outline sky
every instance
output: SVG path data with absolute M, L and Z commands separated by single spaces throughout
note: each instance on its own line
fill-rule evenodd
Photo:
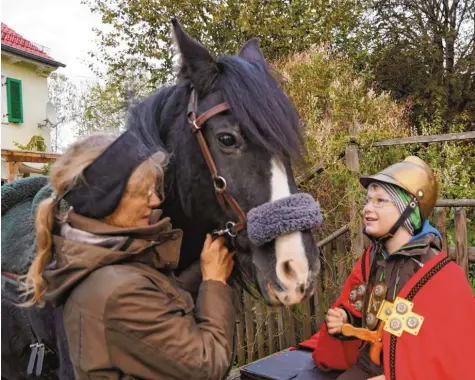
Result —
M 87 52 L 95 49 L 93 28 L 101 25 L 100 17 L 91 13 L 86 5 L 81 4 L 81 0 L 2 0 L 1 21 L 28 40 L 44 46 L 50 48 L 49 55 L 56 60 L 66 64 L 66 68 L 60 68 L 57 72 L 63 73 L 75 81 L 85 81 L 94 80 L 94 75 L 88 67 L 86 62 L 88 58 Z
M 64 63 L 67 68 L 59 68 L 56 72 L 65 74 L 75 84 L 82 88 L 82 84 L 96 82 L 95 74 L 88 67 L 88 52 L 95 50 L 93 27 L 101 27 L 101 17 L 92 14 L 86 5 L 81 4 L 81 0 L 2 0 L 0 20 L 28 40 L 46 47 L 50 49 L 48 53 L 54 60 Z M 75 128 L 74 123 L 59 124 L 57 129 L 59 140 L 59 149 L 62 150 L 77 138 L 74 132 Z

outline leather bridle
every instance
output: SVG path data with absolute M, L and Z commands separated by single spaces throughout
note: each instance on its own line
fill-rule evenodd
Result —
M 214 185 L 216 196 L 219 204 L 225 215 L 230 219 L 229 208 L 235 213 L 238 219 L 237 223 L 231 220 L 226 222 L 224 230 L 214 231 L 214 235 L 222 236 L 227 234 L 232 237 L 236 237 L 238 232 L 246 228 L 247 219 L 245 214 L 235 199 L 226 191 L 227 185 L 226 179 L 219 175 L 218 170 L 215 163 L 207 143 L 203 135 L 202 130 L 204 123 L 212 117 L 218 114 L 229 110 L 230 106 L 225 102 L 217 105 L 197 116 L 197 94 L 192 87 L 188 108 L 188 118 L 192 130 L 196 136 L 204 158 L 209 169 Z

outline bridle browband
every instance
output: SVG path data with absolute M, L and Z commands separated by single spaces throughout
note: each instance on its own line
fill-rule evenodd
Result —
M 225 215 L 230 218 L 229 208 L 235 213 L 238 219 L 238 223 L 231 220 L 227 221 L 224 229 L 218 231 L 214 231 L 214 235 L 220 236 L 228 234 L 231 237 L 236 237 L 238 232 L 246 228 L 247 220 L 246 215 L 240 207 L 236 200 L 226 191 L 227 185 L 226 181 L 223 177 L 219 175 L 217 168 L 209 148 L 201 130 L 205 122 L 214 116 L 230 109 L 230 106 L 226 103 L 221 103 L 204 112 L 197 117 L 197 95 L 194 88 L 192 88 L 188 108 L 188 119 L 192 130 L 196 136 L 204 158 L 209 169 L 213 182 L 218 202 Z

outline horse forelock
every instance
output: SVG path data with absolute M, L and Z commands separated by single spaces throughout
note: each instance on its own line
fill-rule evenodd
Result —
M 220 68 L 219 87 L 225 101 L 230 104 L 232 113 L 238 120 L 243 133 L 251 141 L 274 156 L 282 158 L 288 157 L 301 159 L 303 151 L 303 140 L 300 120 L 294 105 L 264 64 L 257 62 L 249 62 L 241 58 L 232 56 L 228 56 L 217 59 Z

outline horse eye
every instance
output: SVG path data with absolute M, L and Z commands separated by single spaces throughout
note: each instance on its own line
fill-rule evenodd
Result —
M 218 140 L 223 146 L 227 147 L 231 147 L 236 145 L 236 139 L 232 134 L 226 133 L 222 133 L 217 136 Z

